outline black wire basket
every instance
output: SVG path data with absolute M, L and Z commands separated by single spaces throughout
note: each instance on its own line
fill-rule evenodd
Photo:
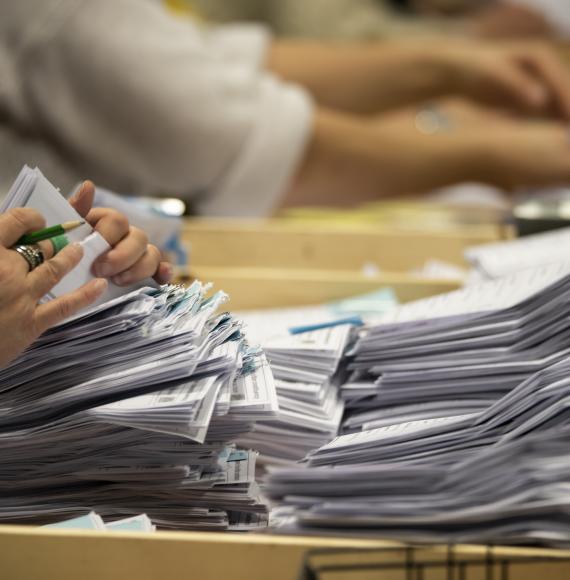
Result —
M 360 578 L 385 580 L 570 580 L 570 557 L 551 555 L 542 555 L 537 551 L 529 549 L 528 555 L 519 553 L 510 556 L 507 549 L 488 546 L 483 549 L 470 549 L 464 546 L 448 546 L 436 548 L 421 546 L 393 547 L 363 549 L 357 548 L 319 549 L 308 551 L 304 559 L 299 580 L 356 580 Z

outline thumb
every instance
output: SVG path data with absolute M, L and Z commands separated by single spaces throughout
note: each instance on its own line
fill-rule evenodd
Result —
M 91 209 L 93 204 L 95 193 L 95 186 L 91 181 L 87 180 L 82 183 L 78 190 L 69 200 L 69 202 L 76 211 L 84 218 L 85 218 Z
M 155 274 L 153 277 L 156 282 L 160 284 L 165 284 L 171 281 L 173 276 L 173 268 L 171 264 L 167 262 L 161 262 L 159 265 Z

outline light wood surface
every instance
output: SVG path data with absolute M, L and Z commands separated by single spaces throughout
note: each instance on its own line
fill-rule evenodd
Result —
M 402 562 L 404 558 L 396 543 L 370 540 L 312 538 L 246 534 L 160 532 L 155 534 L 111 533 L 85 531 L 47 530 L 39 528 L 0 526 L 0 579 L 9 580 L 191 580 L 297 580 L 303 559 L 308 551 L 319 549 L 360 548 L 381 548 L 384 552 L 371 555 L 342 556 L 341 562 Z M 521 563 L 512 567 L 510 580 L 567 580 L 570 576 L 570 562 L 537 564 Z M 481 566 L 467 575 L 466 580 L 485 579 L 484 562 L 487 554 L 486 547 L 461 546 L 456 548 L 456 557 L 481 562 Z M 570 553 L 550 550 L 501 549 L 495 548 L 494 556 L 510 559 L 524 556 L 570 558 Z M 323 577 L 338 580 L 375 580 L 408 579 L 404 571 L 393 571 L 380 577 L 378 572 L 363 575 L 339 574 Z M 437 563 L 447 560 L 446 547 L 433 547 L 414 551 L 414 559 Z M 425 580 L 448 580 L 447 573 L 441 566 L 425 573 Z M 498 566 L 494 566 L 494 578 L 500 578 Z
M 203 281 L 213 282 L 216 289 L 224 289 L 231 297 L 230 308 L 235 310 L 297 306 L 323 303 L 369 292 L 386 287 L 393 287 L 400 301 L 405 302 L 453 290 L 460 286 L 457 280 L 427 279 L 412 272 L 422 268 L 428 260 L 434 258 L 458 266 L 464 266 L 463 253 L 468 246 L 496 241 L 497 231 L 471 229 L 469 234 L 449 233 L 406 232 L 367 226 L 316 224 L 310 226 L 284 220 L 254 220 L 192 219 L 185 222 L 183 240 L 190 248 L 190 266 L 188 274 Z
M 381 228 L 389 228 L 393 230 L 440 233 L 445 232 L 458 232 L 462 233 L 488 231 L 496 236 L 498 231 L 502 230 L 509 219 L 509 211 L 507 207 L 482 207 L 478 204 L 459 204 L 447 203 L 442 200 L 427 200 L 421 196 L 413 198 L 385 200 L 368 203 L 354 208 L 310 207 L 289 208 L 278 213 L 278 218 L 305 224 L 324 223 L 333 224 L 372 225 Z
M 196 266 L 192 271 L 195 277 L 205 282 L 213 282 L 215 290 L 222 289 L 230 296 L 229 310 L 240 310 L 298 306 L 325 303 L 370 292 L 387 287 L 393 288 L 400 302 L 406 302 L 454 290 L 460 286 L 456 280 L 433 280 L 395 273 L 366 276 L 359 273 L 342 271 L 276 269 L 268 268 L 221 268 Z
M 472 229 L 467 233 L 456 232 L 448 233 L 407 232 L 365 226 L 339 226 L 323 224 L 306 225 L 277 220 L 250 221 L 232 220 L 193 219 L 185 221 L 182 240 L 191 247 L 191 267 L 207 266 L 212 267 L 251 267 L 338 270 L 360 271 L 367 263 L 387 272 L 405 272 L 422 267 L 428 259 L 434 258 L 460 266 L 464 265 L 463 252 L 468 246 L 496 241 L 500 238 L 498 231 Z

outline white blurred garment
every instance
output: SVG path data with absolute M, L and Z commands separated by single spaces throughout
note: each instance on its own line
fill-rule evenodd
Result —
M 264 216 L 272 211 L 289 184 L 303 153 L 312 125 L 312 103 L 303 89 L 283 83 L 265 71 L 264 62 L 270 38 L 266 28 L 255 26 L 232 26 L 204 29 L 191 22 L 174 17 L 153 0 L 0 0 L 0 125 L 16 136 L 17 149 L 11 152 L 10 167 L 2 167 L 2 159 L 11 146 L 0 142 L 0 172 L 13 174 L 14 154 L 22 155 L 21 163 L 33 163 L 36 149 L 41 148 L 42 170 L 53 180 L 50 159 L 69 170 L 69 178 L 55 183 L 65 187 L 86 176 L 109 189 L 137 194 L 181 196 L 190 201 L 199 214 Z M 32 158 L 25 155 L 28 143 Z

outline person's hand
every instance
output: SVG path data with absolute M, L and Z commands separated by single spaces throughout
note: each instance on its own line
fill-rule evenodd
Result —
M 545 120 L 524 120 L 497 110 L 484 108 L 465 101 L 449 98 L 425 109 L 436 111 L 443 121 L 441 131 L 435 134 L 422 134 L 418 125 L 419 108 L 406 109 L 379 117 L 376 122 L 376 130 L 383 135 L 392 134 L 409 141 L 408 151 L 402 148 L 402 157 L 407 158 L 408 167 L 414 168 L 405 179 L 393 181 L 400 186 L 393 193 L 420 193 L 434 187 L 464 181 L 474 181 L 496 186 L 507 191 L 523 187 L 543 187 L 562 184 L 570 182 L 570 131 L 563 123 Z
M 281 40 L 272 43 L 268 57 L 268 68 L 282 78 L 302 85 L 311 92 L 316 102 L 323 110 L 362 115 L 374 115 L 418 103 L 452 96 L 466 98 L 484 105 L 511 111 L 526 117 L 551 117 L 570 121 L 570 67 L 565 66 L 555 52 L 547 46 L 534 41 L 510 43 L 494 43 L 446 37 L 430 37 L 419 39 L 396 40 L 374 43 L 344 43 L 332 45 L 313 41 Z
M 543 187 L 570 183 L 570 132 L 565 124 L 549 120 L 527 120 L 495 110 L 480 107 L 464 101 L 448 100 L 439 105 L 443 115 L 449 119 L 451 138 L 455 138 L 467 148 L 479 151 L 479 155 L 472 159 L 472 168 L 466 168 L 466 172 L 479 181 L 494 185 L 508 191 L 523 187 Z
M 149 277 L 153 277 L 160 284 L 167 283 L 172 277 L 172 268 L 169 263 L 162 261 L 160 252 L 156 246 L 148 243 L 148 238 L 144 232 L 138 228 L 131 226 L 126 216 L 115 210 L 104 208 L 92 208 L 95 190 L 94 185 L 89 181 L 85 181 L 76 194 L 69 199 L 70 203 L 113 248 L 96 260 L 94 264 L 94 274 L 101 277 L 109 278 L 116 284 L 120 286 L 127 286 Z
M 498 44 L 489 44 L 465 42 L 450 42 L 434 45 L 433 50 L 447 72 L 442 78 L 447 77 L 448 87 L 442 87 L 444 93 L 459 95 L 470 98 L 481 103 L 534 116 L 549 116 L 570 121 L 570 68 L 564 64 L 552 49 L 545 45 L 529 42 Z
M 392 133 L 409 139 L 409 153 L 403 150 L 402 155 L 408 158 L 409 167 L 417 167 L 405 181 L 396 193 L 405 192 L 405 186 L 410 187 L 409 193 L 428 191 L 430 183 L 434 186 L 463 181 L 476 181 L 496 186 L 507 191 L 523 187 L 543 187 L 562 184 L 570 182 L 570 131 L 563 123 L 545 120 L 525 120 L 496 110 L 484 108 L 465 101 L 450 99 L 439 103 L 431 109 L 437 111 L 443 121 L 442 131 L 433 135 L 421 133 L 418 129 L 418 109 L 406 109 L 378 118 L 376 126 L 381 134 Z M 419 159 L 433 159 L 432 164 L 420 163 Z
M 51 243 L 47 242 L 40 244 L 47 261 L 29 273 L 29 267 L 24 258 L 11 248 L 24 233 L 40 229 L 46 225 L 43 218 L 36 210 L 17 208 L 0 215 L 0 368 L 4 367 L 50 327 L 63 321 L 70 316 L 93 303 L 103 293 L 108 283 L 102 279 L 95 279 L 75 291 L 38 306 L 38 301 L 47 293 L 69 272 L 79 263 L 83 254 L 82 248 L 77 244 L 72 244 L 64 249 L 56 257 L 51 257 L 52 249 Z

